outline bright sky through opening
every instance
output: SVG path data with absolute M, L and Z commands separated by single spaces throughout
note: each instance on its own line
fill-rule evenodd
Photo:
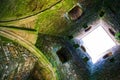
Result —
M 94 63 L 96 63 L 99 58 L 105 55 L 105 53 L 104 52 L 116 45 L 115 43 L 111 38 L 106 32 L 103 28 L 104 27 L 100 26 L 98 27 L 90 33 L 84 37 L 82 38 L 83 44 L 85 47 L 89 55 L 91 56 L 93 64 Z

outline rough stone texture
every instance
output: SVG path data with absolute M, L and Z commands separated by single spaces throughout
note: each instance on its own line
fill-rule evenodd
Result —
M 9 0 L 0 0 L 0 14 L 1 12 L 0 17 L 0 21 L 4 21 L 2 22 L 6 21 L 17 20 L 21 18 L 23 18 L 23 19 L 30 16 L 34 15 L 41 12 L 45 10 L 54 4 L 56 4 L 56 3 L 60 1 L 58 0 L 54 0 L 50 1 L 46 0 L 23 0 L 25 1 L 21 0 L 11 0 L 13 1 Z
M 93 69 L 92 74 L 91 80 L 119 80 L 120 78 L 120 74 L 119 76 L 120 72 L 120 54 L 119 56 L 120 50 L 120 46 L 119 46 L 115 48 L 114 47 L 114 51 L 113 55 L 107 58 L 102 60 L 103 61 L 100 61 L 94 65 Z M 111 61 L 111 59 L 113 59 L 114 57 L 114 60 Z
M 20 45 L 11 41 L 6 41 L 7 39 L 2 37 L 2 39 L 0 36 L 0 65 L 1 63 L 0 68 L 0 80 L 16 80 L 16 79 L 20 80 L 24 80 L 28 79 L 31 72 L 34 67 L 35 63 L 37 59 L 36 57 L 32 55 L 29 51 Z
M 95 21 L 101 19 L 105 21 L 110 25 L 118 32 L 120 32 L 120 22 L 119 24 L 120 18 L 120 4 L 119 6 L 120 0 L 66 0 L 0 0 L 0 27 L 5 27 L 11 29 L 15 31 L 14 33 L 19 35 L 29 41 L 30 38 L 30 42 L 32 39 L 34 44 L 38 33 L 38 38 L 35 46 L 40 49 L 47 58 L 51 63 L 54 68 L 55 73 L 56 71 L 56 76 L 58 80 L 120 80 L 120 57 L 119 52 L 120 54 L 120 48 L 115 48 L 114 55 L 111 56 L 105 59 L 103 59 L 94 65 L 92 65 L 90 60 L 87 61 L 87 60 L 86 56 L 90 59 L 89 55 L 87 55 L 83 52 L 79 46 L 75 47 L 75 45 L 77 42 L 65 39 L 64 37 L 71 35 L 73 35 L 73 37 L 79 33 L 80 33 L 84 26 L 85 25 L 91 24 Z M 50 77 L 43 67 L 38 63 L 36 63 L 34 68 L 34 63 L 36 62 L 36 58 L 33 57 L 28 50 L 21 46 L 17 44 L 12 42 L 12 43 L 7 42 L 1 39 L 0 50 L 0 79 L 3 80 L 17 80 L 15 79 L 23 80 L 48 80 Z M 67 18 L 66 17 L 66 13 L 68 13 L 78 2 L 81 7 L 82 12 L 82 15 L 76 20 L 71 20 Z M 66 48 L 71 56 L 70 60 L 68 62 L 62 63 L 56 53 L 58 50 L 62 48 L 62 47 Z M 24 30 L 35 32 L 36 37 L 33 35 L 32 37 L 32 33 L 28 35 L 25 34 Z M 101 11 L 104 11 L 105 13 L 104 15 L 100 15 Z M 33 37 L 35 40 L 33 41 Z
M 62 37 L 58 37 L 54 36 L 46 35 L 39 34 L 39 35 L 36 45 L 43 53 L 49 60 L 52 64 L 55 69 L 56 69 L 56 73 L 58 77 L 59 80 L 88 80 L 89 78 L 89 72 L 86 66 L 80 57 L 78 57 L 78 53 L 77 55 L 76 51 L 70 43 Z M 68 53 L 72 56 L 68 62 L 62 63 L 58 57 L 56 53 L 61 47 L 64 47 L 69 50 L 70 53 Z

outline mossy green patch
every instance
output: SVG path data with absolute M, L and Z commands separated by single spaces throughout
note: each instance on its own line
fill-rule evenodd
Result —
M 36 14 L 41 12 L 45 10 L 51 6 L 59 1 L 60 0 L 49 0 L 51 1 L 45 0 L 11 0 L 13 1 L 9 0 L 0 0 L 0 20 L 1 22 L 15 20 L 22 18 L 30 17 L 31 16 L 36 15 Z
M 4 43 L 6 43 L 13 42 L 13 41 L 9 39 L 2 36 L 0 36 L 0 40 L 3 41 L 4 41 Z
M 76 5 L 77 2 L 72 0 L 67 0 L 60 2 L 56 4 L 56 5 L 52 7 L 48 10 L 45 11 L 39 15 L 38 20 L 36 24 L 36 26 L 39 30 L 40 33 L 51 34 L 55 34 L 53 35 L 60 34 L 65 31 L 65 30 L 69 28 L 69 25 L 66 19 L 65 20 L 65 16 L 64 16 L 66 12 L 67 12 L 75 5 Z

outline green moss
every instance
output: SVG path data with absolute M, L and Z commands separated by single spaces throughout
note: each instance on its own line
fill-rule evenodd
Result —
M 6 43 L 13 42 L 13 41 L 9 39 L 2 36 L 0 36 L 0 40 L 3 41 L 4 41 L 4 43 Z
M 105 11 L 101 10 L 99 14 L 100 17 L 103 17 L 105 13 Z
M 0 21 L 4 21 L 15 20 L 21 18 L 27 17 L 28 16 L 29 17 L 31 15 L 35 15 L 33 14 L 39 13 L 48 8 L 57 2 L 59 1 L 57 0 L 50 0 L 52 1 L 44 0 L 11 0 L 13 1 L 9 0 L 0 0 Z
M 38 20 L 36 24 L 37 30 L 38 28 L 40 33 L 51 34 L 55 34 L 53 35 L 59 34 L 66 30 L 67 28 L 68 30 L 70 26 L 69 25 L 67 21 L 64 16 L 66 12 L 68 12 L 76 3 L 76 1 L 70 0 L 66 0 L 58 3 L 53 7 L 50 8 L 52 9 L 50 9 L 46 11 L 45 11 L 39 15 Z
M 83 60 L 85 63 L 90 59 L 88 57 L 84 57 Z
M 119 32 L 115 34 L 115 38 L 118 40 L 120 40 L 120 33 Z
M 74 46 L 73 44 L 74 48 L 78 48 L 79 46 L 79 44 L 74 44 Z
M 85 24 L 84 23 L 83 28 L 87 28 L 88 26 L 89 25 Z

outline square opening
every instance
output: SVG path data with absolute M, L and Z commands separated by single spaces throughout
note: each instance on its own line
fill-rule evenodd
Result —
M 100 24 L 99 26 L 88 34 L 86 35 L 82 38 L 81 39 L 85 48 L 86 48 L 87 53 L 89 54 L 92 59 L 92 62 L 95 63 L 97 62 L 99 58 L 103 57 L 106 53 L 105 52 L 115 46 L 116 46 L 116 44 L 104 29 Z
M 71 56 L 71 54 L 68 49 L 67 49 L 63 47 L 57 51 L 57 54 L 61 62 L 64 63 L 70 60 Z
M 83 12 L 81 8 L 79 8 L 81 7 L 77 5 L 71 9 L 68 13 L 68 17 L 69 16 L 71 20 L 76 20 L 81 16 Z

